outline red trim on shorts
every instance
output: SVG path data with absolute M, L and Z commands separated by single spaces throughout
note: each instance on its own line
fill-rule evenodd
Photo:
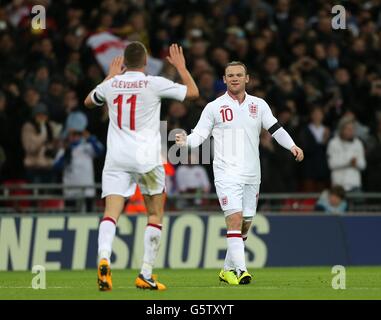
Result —
M 160 230 L 162 230 L 162 226 L 160 225 L 149 223 L 148 222 L 147 227 L 150 226 L 156 228 Z
M 116 226 L 116 222 L 114 218 L 110 217 L 104 217 L 101 222 L 109 221 L 115 224 Z

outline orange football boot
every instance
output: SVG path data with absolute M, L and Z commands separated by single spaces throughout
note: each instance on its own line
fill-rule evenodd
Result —
M 157 281 L 157 275 L 153 276 L 149 279 L 143 278 L 145 277 L 141 274 L 138 274 L 140 275 L 136 278 L 135 283 L 136 287 L 142 289 L 157 290 L 161 291 L 166 290 L 166 286 L 163 284 Z
M 108 291 L 112 290 L 112 282 L 110 265 L 107 259 L 102 259 L 99 263 L 98 270 L 98 279 L 97 281 L 99 290 L 102 291 Z

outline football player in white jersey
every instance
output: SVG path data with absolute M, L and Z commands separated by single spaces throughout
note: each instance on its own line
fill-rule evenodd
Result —
M 199 146 L 211 134 L 214 138 L 214 154 L 213 167 L 216 190 L 222 210 L 224 211 L 227 228 L 227 251 L 224 266 L 219 275 L 220 279 L 230 284 L 245 284 L 250 283 L 252 277 L 247 271 L 244 253 L 244 244 L 253 218 L 256 212 L 259 192 L 260 178 L 259 137 L 262 128 L 268 130 L 280 145 L 291 151 L 297 161 L 302 161 L 304 157 L 302 150 L 296 146 L 289 134 L 284 130 L 273 115 L 268 104 L 262 99 L 245 93 L 245 86 L 249 81 L 246 66 L 240 62 L 232 62 L 227 65 L 223 79 L 227 86 L 227 92 L 223 95 L 206 105 L 196 126 L 192 133 L 188 137 L 185 132 L 176 134 L 176 143 L 180 146 L 188 146 L 192 148 Z
M 132 42 L 125 49 L 124 56 L 116 57 L 111 63 L 108 75 L 105 80 L 89 93 L 85 100 L 85 105 L 89 107 L 107 105 L 110 119 L 107 140 L 107 152 L 102 177 L 102 196 L 105 200 L 105 208 L 104 217 L 99 227 L 98 246 L 99 263 L 98 268 L 98 286 L 101 291 L 112 290 L 112 283 L 110 265 L 110 259 L 116 228 L 116 224 L 125 204 L 125 199 L 133 195 L 138 184 L 143 195 L 148 215 L 148 221 L 144 237 L 144 255 L 141 271 L 135 281 L 135 285 L 139 288 L 157 290 L 166 290 L 165 286 L 152 277 L 152 270 L 159 248 L 164 207 L 164 198 L 165 176 L 161 158 L 160 117 L 161 98 L 170 98 L 182 101 L 186 98 L 197 98 L 199 94 L 198 89 L 191 75 L 187 70 L 182 48 L 175 44 L 170 47 L 168 61 L 177 69 L 183 84 L 175 83 L 162 77 L 144 75 L 147 62 L 147 50 L 141 42 Z

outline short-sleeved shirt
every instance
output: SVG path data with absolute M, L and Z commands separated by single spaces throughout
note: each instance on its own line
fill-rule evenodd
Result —
M 94 104 L 99 105 L 107 104 L 110 118 L 107 139 L 107 151 L 104 170 L 124 171 L 144 173 L 149 171 L 158 165 L 162 164 L 161 153 L 160 116 L 161 98 L 170 98 L 181 101 L 185 99 L 187 87 L 162 77 L 145 75 L 141 72 L 125 72 L 124 74 L 116 76 L 98 85 L 92 93 L 91 97 Z

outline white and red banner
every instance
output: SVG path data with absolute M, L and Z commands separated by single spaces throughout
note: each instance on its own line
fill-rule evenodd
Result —
M 109 32 L 105 31 L 91 35 L 87 41 L 87 45 L 92 48 L 94 54 L 98 62 L 102 68 L 105 74 L 107 74 L 110 63 L 114 57 L 119 55 L 123 55 L 124 50 L 130 41 L 122 39 L 114 35 Z M 161 72 L 163 65 L 162 60 L 158 59 L 148 56 L 146 71 L 148 75 L 157 75 Z

